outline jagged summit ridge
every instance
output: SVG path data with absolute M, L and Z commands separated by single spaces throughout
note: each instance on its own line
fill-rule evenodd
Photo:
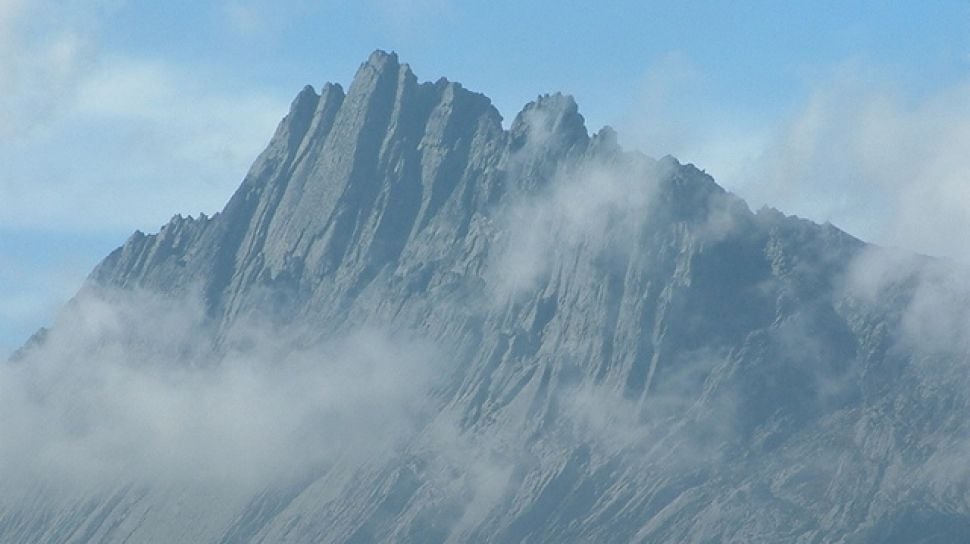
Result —
M 871 543 L 958 542 L 970 531 L 964 472 L 950 470 L 968 430 L 967 372 L 939 353 L 966 353 L 965 346 L 929 346 L 911 327 L 937 322 L 931 314 L 960 297 L 941 296 L 920 263 L 882 261 L 884 254 L 837 229 L 764 209 L 755 213 L 702 170 L 668 156 L 657 160 L 621 149 L 610 127 L 591 135 L 573 98 L 561 94 L 541 95 L 515 116 L 507 129 L 488 98 L 445 79 L 422 83 L 395 54 L 375 51 L 348 86 L 304 87 L 225 209 L 209 218 L 175 218 L 156 234 L 137 233 L 99 265 L 65 319 L 19 355 L 27 366 L 53 342 L 66 362 L 36 374 L 77 376 L 85 357 L 118 352 L 157 363 L 148 370 L 168 378 L 207 409 L 190 414 L 190 430 L 234 443 L 223 427 L 195 427 L 197 419 L 247 406 L 263 432 L 290 427 L 300 439 L 272 441 L 268 465 L 311 467 L 229 495 L 196 482 L 198 463 L 176 463 L 192 485 L 154 480 L 133 485 L 103 479 L 77 497 L 28 489 L 27 500 L 0 501 L 0 540 L 7 542 L 450 542 L 814 542 Z M 131 301 L 100 337 L 77 333 L 78 311 L 88 299 Z M 383 345 L 377 365 L 366 358 L 329 366 L 333 344 L 363 334 L 367 350 Z M 196 364 L 209 384 L 218 370 L 241 371 L 244 394 L 183 385 Z M 240 357 L 276 388 L 297 368 L 297 387 L 261 397 Z M 290 401 L 307 403 L 310 425 L 271 417 Z M 334 412 L 328 394 L 347 388 L 351 409 Z M 68 398 L 64 421 L 77 421 L 73 396 L 50 395 L 47 404 Z M 244 454 L 219 447 L 216 468 Z M 175 339 L 154 337 L 159 323 L 174 323 Z M 85 438 L 85 428 L 73 429 L 65 444 Z M 151 451 L 148 466 L 167 477 Z M 110 388 L 88 398 L 115 398 Z M 174 428 L 167 412 L 159 429 Z
M 340 84 L 325 84 L 318 95 L 309 85 L 298 94 L 270 142 L 222 213 L 216 215 L 212 236 L 202 243 L 210 249 L 199 253 L 211 261 L 200 265 L 196 282 L 203 282 L 213 312 L 236 312 L 235 294 L 257 279 L 263 283 L 285 277 L 292 289 L 309 289 L 300 282 L 334 273 L 348 256 L 366 262 L 367 276 L 389 265 L 396 266 L 413 238 L 424 232 L 436 238 L 435 243 L 414 245 L 444 252 L 461 245 L 461 239 L 475 221 L 491 215 L 508 201 L 541 189 L 566 164 L 587 156 L 618 157 L 623 155 L 610 128 L 591 138 L 573 97 L 559 93 L 542 96 L 526 105 L 506 131 L 501 116 L 488 98 L 442 78 L 434 83 L 419 83 L 408 65 L 399 63 L 396 54 L 376 51 L 362 64 L 345 94 Z M 137 247 L 139 242 L 154 243 L 154 238 L 145 238 L 121 250 L 121 254 L 146 253 L 138 259 L 161 259 L 167 253 Z M 104 265 L 93 274 L 102 280 L 115 266 Z M 149 285 L 169 280 L 145 278 L 137 281 Z M 121 266 L 129 285 L 131 266 Z M 359 286 L 369 281 L 366 277 L 354 280 Z

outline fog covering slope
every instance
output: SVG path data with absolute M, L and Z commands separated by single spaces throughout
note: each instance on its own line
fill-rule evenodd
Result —
M 40 332 L 0 370 L 0 542 L 343 542 L 747 542 L 941 543 L 966 541 L 970 532 L 968 274 L 953 263 L 872 247 L 837 229 L 764 209 L 754 212 L 695 166 L 622 150 L 608 127 L 590 136 L 571 96 L 545 95 L 528 104 L 506 128 L 488 98 L 446 80 L 422 84 L 394 54 L 377 51 L 363 64 L 348 89 L 333 84 L 301 90 L 273 137 L 223 211 L 212 217 L 175 217 L 156 234 L 136 233 L 99 265 L 50 330 Z

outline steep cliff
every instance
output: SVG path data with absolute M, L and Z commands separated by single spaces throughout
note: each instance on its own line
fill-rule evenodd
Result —
M 960 457 L 967 448 L 967 348 L 956 333 L 940 340 L 919 328 L 929 293 L 947 302 L 938 311 L 966 315 L 955 302 L 969 292 L 944 280 L 960 272 L 946 263 L 887 253 L 838 230 L 766 209 L 753 213 L 703 171 L 669 157 L 657 160 L 621 149 L 609 127 L 591 136 L 571 96 L 543 95 L 519 112 L 507 130 L 489 99 L 446 80 L 422 84 L 395 55 L 377 51 L 360 69 L 346 93 L 338 84 L 301 90 L 273 137 L 223 211 L 210 218 L 174 218 L 156 234 L 137 233 L 98 266 L 59 324 L 18 359 L 19 368 L 42 363 L 52 352 L 44 344 L 92 346 L 75 357 L 80 368 L 113 346 L 102 329 L 57 337 L 93 298 L 111 305 L 130 295 L 199 305 L 173 349 L 151 317 L 134 336 L 124 318 L 115 330 L 129 359 L 160 357 L 161 367 L 232 365 L 240 353 L 287 373 L 290 358 L 371 330 L 387 339 L 378 370 L 423 376 L 420 386 L 406 391 L 421 403 L 390 404 L 356 431 L 392 437 L 376 446 L 337 425 L 299 428 L 320 440 L 281 448 L 279 464 L 289 464 L 293 448 L 321 451 L 346 441 L 302 468 L 229 493 L 195 481 L 191 466 L 183 467 L 190 484 L 126 475 L 60 493 L 45 485 L 20 484 L 0 502 L 0 541 L 13 542 L 961 542 L 970 536 L 970 482 Z M 380 404 L 390 392 L 372 375 L 359 390 L 360 407 Z M 137 304 L 136 308 L 168 316 L 168 305 Z M 334 410 L 333 417 L 356 426 L 353 415 Z

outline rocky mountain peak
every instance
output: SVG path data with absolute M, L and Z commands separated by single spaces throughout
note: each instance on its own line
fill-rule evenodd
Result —
M 966 352 L 965 343 L 947 351 L 924 349 L 921 326 L 954 299 L 921 282 L 915 265 L 902 273 L 872 260 L 873 248 L 836 229 L 766 210 L 755 214 L 695 165 L 623 151 L 609 126 L 590 136 L 574 98 L 560 93 L 539 96 L 516 115 L 508 131 L 490 99 L 445 79 L 422 83 L 395 54 L 375 50 L 346 89 L 336 84 L 300 90 L 274 135 L 222 212 L 199 220 L 177 216 L 157 234 L 137 233 L 99 265 L 65 319 L 18 354 L 19 364 L 48 363 L 4 391 L 41 391 L 31 379 L 74 371 L 105 353 L 160 362 L 149 369 L 171 380 L 112 365 L 103 382 L 116 389 L 120 376 L 135 375 L 135 389 L 70 395 L 61 414 L 54 394 L 38 421 L 78 423 L 58 444 L 74 443 L 99 422 L 75 409 L 87 399 L 150 399 L 135 415 L 158 411 L 155 403 L 179 396 L 196 363 L 204 371 L 189 405 L 229 415 L 251 403 L 259 432 L 293 430 L 266 450 L 268 464 L 304 467 L 215 501 L 221 491 L 196 483 L 194 456 L 157 471 L 155 450 L 144 465 L 165 478 L 144 485 L 97 478 L 97 489 L 74 496 L 29 489 L 28 500 L 0 501 L 0 539 L 4 542 L 576 542 L 962 542 L 970 528 L 962 443 L 949 438 L 969 435 L 966 369 L 938 354 Z M 105 338 L 71 327 L 86 299 L 101 289 L 133 301 L 113 315 L 102 302 L 93 312 Z M 119 441 L 134 451 L 153 429 L 178 432 L 167 411 L 153 428 L 124 412 L 103 419 L 136 423 Z M 187 442 L 210 434 L 220 443 L 235 435 L 189 415 Z M 214 468 L 261 441 L 244 439 L 228 451 L 218 444 Z M 146 385 L 162 381 L 164 395 L 143 395 Z M 364 338 L 344 362 L 346 339 Z M 219 389 L 223 369 L 237 389 Z M 114 342 L 134 329 L 133 342 Z M 864 297 L 851 289 L 863 281 Z
M 514 147 L 525 145 L 527 141 L 538 142 L 543 145 L 549 140 L 555 144 L 568 147 L 585 144 L 589 138 L 584 118 L 579 112 L 578 106 L 573 96 L 558 93 L 541 95 L 535 100 L 528 103 L 513 121 L 510 131 Z

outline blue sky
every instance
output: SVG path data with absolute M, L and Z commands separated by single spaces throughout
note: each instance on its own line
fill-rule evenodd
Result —
M 560 90 L 575 95 L 592 131 L 607 123 L 620 130 L 622 144 L 655 155 L 670 153 L 705 169 L 756 207 L 766 203 L 820 221 L 828 220 L 870 241 L 966 260 L 970 246 L 961 240 L 970 227 L 970 45 L 970 2 L 701 2 L 463 2 L 456 0 L 235 0 L 150 2 L 117 0 L 0 0 L 0 352 L 10 351 L 52 317 L 97 262 L 136 229 L 154 231 L 176 213 L 214 212 L 226 201 L 297 92 L 305 83 L 346 82 L 373 49 L 395 50 L 425 81 L 445 76 L 490 96 L 507 120 L 539 93 Z

